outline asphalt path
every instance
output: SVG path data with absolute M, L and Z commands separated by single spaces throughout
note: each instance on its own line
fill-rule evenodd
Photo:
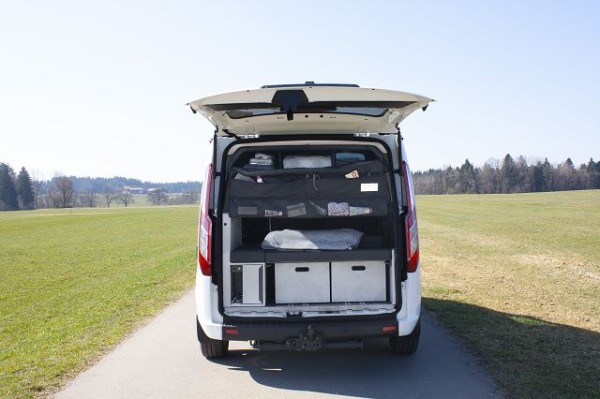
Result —
M 423 312 L 421 340 L 417 353 L 411 356 L 398 356 L 388 351 L 387 340 L 372 340 L 367 342 L 364 349 L 343 349 L 314 352 L 260 352 L 251 348 L 247 343 L 231 343 L 229 357 L 216 361 L 208 361 L 201 356 L 196 338 L 194 300 L 193 293 L 189 292 L 182 299 L 170 306 L 146 325 L 126 339 L 96 364 L 73 380 L 61 391 L 54 395 L 55 399 L 84 398 L 297 398 L 341 397 L 395 398 L 501 398 L 500 394 L 478 361 L 427 312 Z

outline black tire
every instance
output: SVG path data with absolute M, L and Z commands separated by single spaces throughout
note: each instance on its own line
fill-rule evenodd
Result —
M 204 357 L 208 359 L 216 359 L 224 357 L 227 355 L 229 346 L 229 341 L 224 341 L 212 339 L 207 336 L 202 329 L 196 317 L 197 331 L 197 335 L 200 346 L 201 352 Z
M 402 355 L 409 355 L 413 354 L 417 351 L 419 343 L 420 335 L 420 319 L 416 325 L 413 331 L 409 335 L 400 337 L 390 337 L 389 341 L 391 349 L 396 353 Z
M 222 358 L 226 356 L 228 352 L 229 342 L 227 341 L 216 341 L 209 343 L 200 343 L 201 352 L 203 356 L 207 359 L 217 359 Z

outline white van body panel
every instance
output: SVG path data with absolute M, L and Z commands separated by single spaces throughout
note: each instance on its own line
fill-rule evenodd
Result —
M 210 277 L 202 275 L 197 267 L 195 291 L 195 297 L 197 316 L 199 322 L 207 336 L 212 339 L 221 340 L 222 338 L 223 317 L 219 313 L 216 304 L 218 304 L 218 287 L 212 283 Z
M 409 334 L 412 332 L 420 318 L 421 308 L 421 293 L 420 264 L 416 272 L 410 273 L 409 272 L 407 280 L 401 284 L 401 288 L 403 301 L 403 305 L 401 309 L 397 314 L 398 326 L 398 336 L 404 336 Z

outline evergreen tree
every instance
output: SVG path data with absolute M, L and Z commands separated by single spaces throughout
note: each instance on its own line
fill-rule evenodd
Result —
M 594 162 L 593 158 L 591 158 L 585 167 L 587 176 L 587 182 L 586 187 L 590 189 L 600 189 L 600 161 L 597 163 Z
M 543 191 L 553 191 L 556 189 L 555 176 L 555 170 L 546 157 L 544 163 L 542 164 L 543 182 Z
M 500 187 L 501 193 L 511 193 L 517 185 L 519 180 L 518 171 L 515 163 L 512 157 L 508 153 L 504 158 L 500 172 Z
M 535 166 L 530 167 L 531 175 L 531 190 L 534 192 L 540 192 L 544 190 L 544 178 L 543 167 L 542 163 L 538 161 Z
M 30 210 L 34 208 L 35 202 L 34 192 L 33 190 L 32 181 L 29 174 L 25 168 L 23 167 L 19 173 L 16 184 L 16 188 L 22 209 Z
M 17 192 L 15 188 L 15 175 L 13 170 L 9 165 L 4 163 L 0 163 L 0 210 L 19 210 Z
M 517 159 L 515 163 L 515 186 L 511 192 L 531 192 L 532 180 L 529 167 L 525 158 L 521 154 Z
M 467 158 L 464 163 L 460 169 L 459 177 L 460 193 L 478 193 L 479 190 L 476 172 L 472 164 L 471 164 Z

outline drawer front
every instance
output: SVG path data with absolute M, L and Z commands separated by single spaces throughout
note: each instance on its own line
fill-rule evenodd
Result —
M 275 275 L 275 299 L 277 304 L 298 303 L 330 303 L 330 275 L 328 262 L 304 262 L 302 263 L 274 263 Z
M 387 297 L 386 264 L 384 261 L 349 261 L 345 262 L 331 262 L 331 294 L 333 302 L 365 302 L 386 301 Z

